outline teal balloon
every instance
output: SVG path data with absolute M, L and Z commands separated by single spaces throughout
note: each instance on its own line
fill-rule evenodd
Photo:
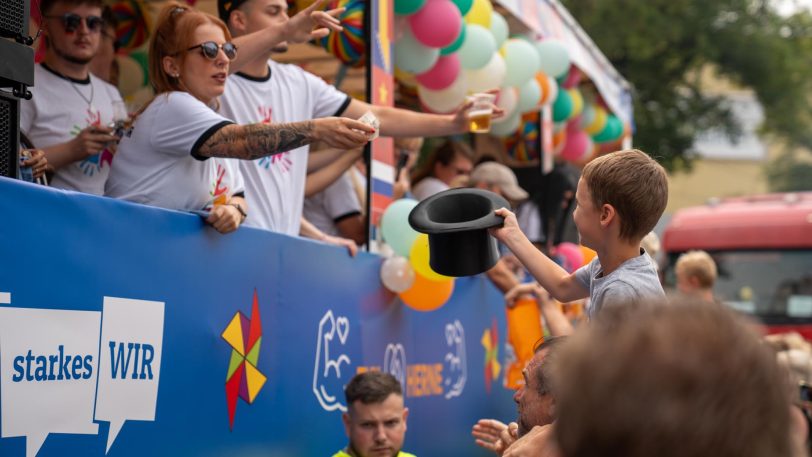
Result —
M 473 5 L 474 0 L 451 0 L 458 8 L 461 14 L 461 16 L 465 16 L 470 10 Z
M 466 35 L 467 26 L 463 23 L 461 29 L 460 27 L 460 32 L 456 40 L 450 45 L 446 47 L 441 49 L 440 55 L 444 56 L 457 52 L 462 45 L 465 39 Z
M 495 11 L 492 14 L 491 21 L 490 30 L 495 40 L 497 49 L 501 48 L 501 47 L 507 39 L 509 35 L 509 30 L 508 25 L 506 21 L 502 15 Z
M 406 198 L 397 200 L 389 205 L 384 212 L 381 222 L 381 228 L 384 240 L 393 250 L 397 254 L 408 258 L 412 245 L 419 234 L 410 225 L 408 221 L 408 217 L 413 208 L 418 205 L 416 200 Z
M 546 74 L 555 78 L 566 77 L 570 67 L 570 60 L 569 53 L 564 45 L 558 41 L 553 39 L 547 39 L 537 42 L 535 46 L 541 63 L 541 70 Z
M 593 136 L 593 141 L 600 143 L 608 142 L 616 140 L 623 134 L 623 126 L 622 121 L 613 114 L 608 116 L 606 124 L 602 130 L 597 134 Z
M 521 87 L 539 71 L 540 64 L 538 54 L 531 43 L 523 39 L 517 38 L 506 40 L 504 47 L 505 62 L 507 70 L 505 81 L 505 86 Z
M 518 112 L 522 113 L 539 110 L 538 103 L 542 94 L 541 88 L 535 78 L 530 78 L 523 86 L 519 88 Z
M 415 13 L 421 9 L 425 4 L 427 0 L 394 0 L 394 9 L 396 14 L 401 15 L 409 15 Z
M 397 67 L 404 71 L 416 74 L 424 73 L 433 67 L 439 58 L 440 50 L 436 48 L 429 48 L 418 42 L 414 37 L 409 30 L 405 30 L 401 38 L 395 43 L 394 47 L 395 63 Z
M 566 90 L 560 89 L 557 97 L 553 105 L 553 122 L 562 122 L 569 119 L 573 111 L 573 102 L 571 97 Z
M 485 67 L 490 61 L 497 48 L 493 36 L 488 29 L 480 25 L 474 24 L 468 24 L 466 27 L 466 35 L 463 43 L 458 52 L 460 63 L 464 69 L 475 70 Z

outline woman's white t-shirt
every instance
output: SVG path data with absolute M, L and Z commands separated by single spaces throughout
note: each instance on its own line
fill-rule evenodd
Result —
M 158 96 L 137 118 L 132 129 L 122 139 L 105 188 L 105 195 L 144 204 L 178 210 L 206 210 L 216 203 L 225 203 L 231 195 L 245 191 L 237 160 L 231 159 L 209 158 L 198 155 L 198 150 L 204 142 L 220 129 L 233 123 L 187 92 L 171 92 Z

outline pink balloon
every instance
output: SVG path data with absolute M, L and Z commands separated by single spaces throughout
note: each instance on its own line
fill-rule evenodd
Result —
M 456 5 L 451 0 L 429 0 L 418 12 L 408 17 L 414 37 L 425 46 L 436 48 L 442 48 L 451 45 L 459 35 L 462 25 L 462 18 Z
M 582 78 L 582 74 L 580 70 L 573 65 L 569 68 L 569 72 L 563 84 L 563 87 L 569 89 L 577 87 L 580 83 Z
M 556 246 L 555 250 L 557 256 L 565 261 L 563 266 L 564 269 L 571 273 L 582 266 L 584 261 L 583 254 L 579 246 L 569 242 L 563 242 Z
M 577 116 L 572 118 L 568 121 L 567 122 L 567 127 L 566 127 L 568 132 L 573 132 L 577 131 L 581 129 L 582 115 L 580 114 Z
M 565 145 L 560 154 L 563 159 L 569 161 L 577 161 L 581 159 L 592 150 L 593 144 L 592 140 L 588 134 L 582 131 L 568 131 Z
M 423 86 L 428 89 L 435 90 L 445 89 L 455 81 L 459 74 L 461 68 L 459 59 L 457 53 L 441 56 L 433 67 L 426 72 L 416 76 L 416 80 Z

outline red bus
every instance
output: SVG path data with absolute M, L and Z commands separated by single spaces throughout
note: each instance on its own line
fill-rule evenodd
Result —
M 697 249 L 707 251 L 715 261 L 719 275 L 713 291 L 717 299 L 740 311 L 752 315 L 765 324 L 769 333 L 796 331 L 812 341 L 812 192 L 773 194 L 712 200 L 704 206 L 688 208 L 677 212 L 668 224 L 663 237 L 663 246 L 668 262 L 664 274 L 666 286 L 675 286 L 674 266 L 679 255 L 687 251 Z

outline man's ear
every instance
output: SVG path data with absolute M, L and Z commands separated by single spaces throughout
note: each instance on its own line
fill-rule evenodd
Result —
M 180 72 L 180 67 L 178 63 L 176 58 L 169 56 L 164 56 L 162 60 L 162 67 L 165 73 L 171 76 L 178 75 Z
M 608 227 L 612 221 L 616 219 L 617 215 L 615 208 L 611 205 L 606 203 L 601 206 L 600 217 L 600 222 L 602 227 Z
M 239 32 L 240 35 L 244 34 L 247 28 L 247 15 L 242 10 L 237 9 L 232 11 L 231 11 L 227 25 L 229 29 L 234 31 Z
M 409 412 L 409 410 L 408 408 L 404 408 L 402 419 L 404 426 L 404 430 L 407 430 L 407 420 Z
M 344 425 L 345 431 L 346 436 L 349 437 L 350 435 L 350 424 L 351 424 L 349 415 L 346 411 L 345 413 L 342 413 L 342 421 Z

